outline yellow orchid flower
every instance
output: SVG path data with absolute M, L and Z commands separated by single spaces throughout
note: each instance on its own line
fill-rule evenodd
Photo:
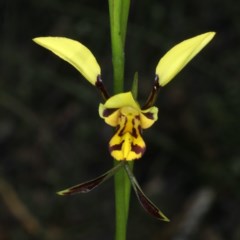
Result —
M 80 192 L 87 192 L 93 189 L 100 184 L 105 181 L 117 171 L 120 167 L 124 166 L 138 198 L 141 204 L 148 213 L 157 218 L 165 221 L 169 221 L 167 217 L 145 196 L 128 166 L 127 161 L 132 161 L 141 158 L 145 151 L 146 145 L 142 137 L 142 130 L 151 127 L 158 118 L 158 108 L 154 106 L 158 93 L 160 88 L 164 86 L 172 80 L 186 65 L 196 55 L 209 43 L 214 36 L 216 32 L 208 32 L 181 42 L 168 51 L 159 61 L 156 68 L 155 78 L 152 90 L 144 106 L 140 107 L 130 92 L 120 93 L 110 97 L 105 87 L 101 78 L 101 71 L 100 67 L 91 51 L 82 44 L 74 40 L 62 37 L 39 37 L 33 39 L 36 43 L 49 50 L 61 58 L 69 63 L 81 73 L 86 80 L 98 88 L 105 102 L 99 104 L 99 115 L 109 125 L 116 128 L 116 132 L 109 142 L 109 151 L 114 159 L 121 163 L 102 175 L 90 181 L 80 184 L 59 192 L 60 195 L 67 195 Z
M 130 92 L 118 94 L 110 98 L 101 80 L 101 70 L 94 56 L 89 49 L 82 44 L 74 40 L 62 37 L 41 37 L 32 39 L 38 44 L 48 49 L 58 56 L 72 65 L 93 85 L 99 88 L 106 102 L 104 104 L 100 104 L 99 109 L 100 117 L 104 119 L 106 123 L 111 126 L 116 127 L 117 131 L 109 143 L 109 150 L 114 159 L 121 161 L 122 160 L 132 161 L 141 158 L 144 152 L 146 147 L 141 135 L 142 135 L 142 130 L 150 127 L 157 119 L 158 108 L 153 107 L 160 86 L 165 86 L 213 37 L 216 33 L 212 32 L 208 32 L 186 40 L 178 44 L 165 54 L 160 60 L 156 68 L 156 77 L 153 89 L 145 106 L 141 109 L 137 102 L 133 98 L 132 94 Z
M 157 120 L 157 116 L 158 110 L 156 107 L 151 107 L 145 110 L 141 110 L 141 109 L 132 96 L 131 92 L 118 94 L 108 99 L 104 104 L 100 104 L 99 109 L 99 113 L 100 117 L 104 119 L 106 123 L 113 127 L 117 127 L 117 131 L 110 141 L 109 146 L 110 152 L 114 159 L 121 161 L 121 160 L 125 160 L 129 161 L 141 158 L 144 152 L 146 147 L 141 135 L 142 130 L 150 127 Z

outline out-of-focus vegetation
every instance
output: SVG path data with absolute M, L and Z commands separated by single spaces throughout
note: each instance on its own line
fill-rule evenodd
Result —
M 107 147 L 112 131 L 98 116 L 98 105 L 101 98 L 95 89 L 69 65 L 31 41 L 32 37 L 53 35 L 69 37 L 80 41 L 91 49 L 102 67 L 103 78 L 110 91 L 112 87 L 112 71 L 108 8 L 107 1 L 52 0 L 32 1 L 3 0 L 0 4 L 0 42 L 0 240 L 45 239 L 58 240 L 64 239 L 112 240 L 114 235 L 114 194 L 112 180 L 87 195 L 78 195 L 71 197 L 62 197 L 55 195 L 56 191 L 96 176 L 113 166 Z M 179 239 L 184 240 L 240 240 L 240 192 L 239 183 L 240 177 L 239 132 L 240 102 L 240 72 L 239 67 L 240 49 L 239 45 L 240 29 L 240 3 L 232 0 L 226 1 L 189 0 L 160 1 L 156 0 L 140 1 L 132 1 L 126 45 L 126 91 L 130 88 L 135 71 L 139 72 L 139 100 L 142 104 L 150 91 L 156 65 L 159 59 L 170 47 L 186 38 L 208 31 L 213 30 L 217 32 L 215 39 L 168 85 L 161 90 L 157 103 L 159 110 L 159 121 L 144 134 L 148 149 L 143 158 L 136 163 L 134 171 L 145 191 L 172 221 L 168 224 L 156 221 L 148 217 L 142 210 L 134 196 L 131 201 L 128 236 L 132 240 L 146 239 L 157 240 Z

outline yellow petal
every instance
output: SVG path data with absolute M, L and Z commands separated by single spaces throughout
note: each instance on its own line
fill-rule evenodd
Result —
M 106 107 L 102 104 L 100 104 L 99 107 L 99 113 L 100 117 L 104 119 L 106 123 L 113 127 L 116 127 L 118 124 L 118 120 L 120 112 L 119 111 L 121 110 L 117 109 L 112 109 L 104 108 Z
M 157 122 L 158 116 L 158 108 L 156 107 L 151 107 L 151 108 L 144 110 L 141 111 L 140 119 L 141 123 L 141 128 L 144 129 L 151 127 L 156 120 Z
M 118 127 L 115 129 L 117 130 L 115 134 L 112 138 L 109 143 L 109 149 L 112 156 L 117 160 L 123 160 L 130 161 L 141 158 L 141 157 L 145 151 L 146 147 L 141 135 L 141 129 L 140 112 L 134 108 L 126 106 L 119 109 Z
M 128 132 L 127 132 L 121 136 L 119 136 L 119 132 L 117 132 L 112 138 L 109 143 L 109 149 L 111 154 L 114 159 L 120 161 L 124 160 L 129 161 L 135 160 L 141 158 L 145 151 L 146 147 L 145 143 L 140 134 L 137 135 L 137 137 L 132 136 L 132 134 Z
M 209 32 L 202 34 L 186 40 L 178 44 L 168 51 L 160 60 L 156 68 L 156 74 L 158 75 L 159 79 L 159 85 L 162 86 L 166 85 L 169 81 L 170 81 L 184 68 L 186 64 L 208 44 L 214 36 L 216 32 Z
M 134 99 L 131 92 L 128 92 L 124 93 L 120 93 L 113 96 L 106 101 L 104 105 L 105 108 L 120 108 L 125 106 L 129 106 L 136 109 L 136 110 L 140 110 L 140 108 L 136 101 Z
M 77 41 L 70 39 L 62 37 L 37 37 L 39 38 L 34 38 L 33 41 L 45 48 L 51 51 L 58 56 L 69 63 L 77 69 L 91 84 L 95 85 L 97 78 L 97 77 L 101 72 L 100 67 L 91 51 L 83 45 Z

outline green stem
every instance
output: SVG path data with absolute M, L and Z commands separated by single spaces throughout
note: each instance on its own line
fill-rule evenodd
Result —
M 112 56 L 113 67 L 114 87 L 114 93 L 116 94 L 123 91 L 124 83 L 124 53 L 125 39 L 127 27 L 128 15 L 130 3 L 130 0 L 109 0 L 110 23 L 111 29 Z M 126 240 L 127 225 L 128 213 L 130 197 L 130 188 L 131 188 L 129 180 L 123 168 L 115 174 L 115 194 L 116 216 L 116 231 L 115 240 Z M 116 160 L 114 164 L 117 164 Z

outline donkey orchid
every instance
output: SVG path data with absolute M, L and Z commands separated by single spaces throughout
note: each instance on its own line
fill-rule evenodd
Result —
M 169 221 L 167 217 L 148 199 L 141 189 L 137 181 L 129 168 L 127 161 L 132 161 L 141 158 L 145 151 L 146 145 L 142 137 L 142 130 L 151 127 L 158 118 L 158 108 L 153 106 L 155 102 L 160 88 L 164 86 L 172 80 L 186 65 L 192 58 L 196 55 L 211 41 L 216 32 L 207 32 L 181 42 L 168 51 L 160 60 L 157 65 L 155 74 L 155 78 L 151 92 L 145 104 L 141 108 L 134 98 L 131 92 L 120 93 L 110 97 L 103 83 L 101 76 L 101 69 L 93 54 L 89 49 L 79 42 L 74 40 L 62 37 L 39 37 L 33 39 L 36 43 L 49 50 L 61 58 L 69 63 L 81 73 L 83 77 L 98 89 L 103 97 L 104 103 L 100 103 L 99 108 L 99 115 L 109 125 L 116 128 L 116 132 L 109 142 L 109 150 L 112 156 L 116 160 L 121 162 L 104 174 L 92 180 L 74 186 L 57 193 L 61 195 L 68 195 L 81 192 L 83 193 L 88 192 L 93 189 L 113 175 L 122 167 L 126 170 L 135 192 L 143 208 L 151 215 L 157 218 L 165 221 Z

